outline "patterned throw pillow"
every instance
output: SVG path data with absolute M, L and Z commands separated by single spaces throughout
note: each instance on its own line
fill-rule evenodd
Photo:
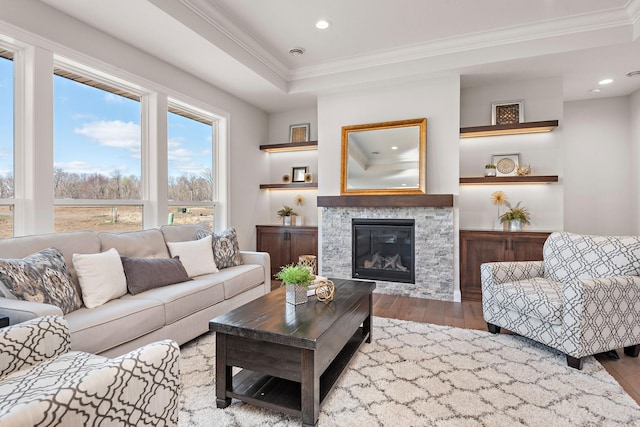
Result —
M 634 236 L 606 236 L 586 235 L 563 232 L 554 232 L 548 238 L 544 245 L 543 254 L 544 261 L 545 277 L 560 282 L 564 282 L 594 278 L 604 278 L 628 275 L 640 276 L 640 237 Z
M 211 235 L 212 237 L 212 247 L 216 266 L 220 269 L 241 265 L 242 263 L 236 231 L 234 228 L 230 228 L 218 234 L 204 229 L 199 229 L 196 234 L 197 239 L 201 239 Z
M 72 283 L 68 269 L 61 252 L 55 248 L 48 248 L 21 259 L 0 259 L 0 280 L 5 287 L 16 299 L 35 302 L 51 304 L 60 308 L 64 314 L 71 312 L 83 307 L 82 299 Z

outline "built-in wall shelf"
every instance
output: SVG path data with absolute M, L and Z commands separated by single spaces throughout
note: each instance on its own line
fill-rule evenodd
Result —
M 283 183 L 281 184 L 260 184 L 260 189 L 318 189 L 318 183 Z
M 490 185 L 513 184 L 523 184 L 532 183 L 537 184 L 558 182 L 558 175 L 544 175 L 540 176 L 513 176 L 491 177 L 460 177 L 460 185 L 474 185 L 479 184 Z
M 553 131 L 558 125 L 558 120 L 549 120 L 547 121 L 543 121 L 516 123 L 510 124 L 492 125 L 469 127 L 460 128 L 460 138 L 469 138 L 504 135 L 510 135 L 547 132 Z
M 268 152 L 281 152 L 300 151 L 317 150 L 318 145 L 318 141 L 309 141 L 305 142 L 284 143 L 260 145 L 260 150 Z

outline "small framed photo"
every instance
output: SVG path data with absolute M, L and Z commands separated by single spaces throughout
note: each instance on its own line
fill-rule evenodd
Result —
M 306 167 L 293 167 L 292 170 L 292 182 L 298 182 L 300 183 L 305 182 L 305 176 L 308 172 L 309 167 L 305 166 Z
M 309 141 L 310 133 L 310 123 L 305 123 L 303 124 L 298 124 L 290 125 L 290 131 L 289 142 L 305 142 Z
M 515 100 L 513 101 L 508 101 L 492 102 L 492 125 L 511 124 L 524 122 L 524 100 Z
M 501 154 L 499 155 L 492 155 L 491 163 L 496 165 L 496 176 L 515 176 L 518 167 L 520 162 L 520 154 Z

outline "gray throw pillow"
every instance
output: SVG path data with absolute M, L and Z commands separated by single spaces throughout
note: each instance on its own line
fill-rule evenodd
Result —
M 83 307 L 82 299 L 72 283 L 69 271 L 62 254 L 58 249 L 52 247 L 45 249 L 21 259 L 0 259 L 0 281 L 13 297 L 20 300 L 51 304 L 60 308 L 64 314 L 71 312 Z
M 177 256 L 173 258 L 141 258 L 121 257 L 123 267 L 126 278 L 128 291 L 134 295 L 151 289 L 191 280 L 188 275 L 182 263 Z
M 201 229 L 197 230 L 196 237 L 198 240 L 206 237 L 210 235 L 212 236 L 212 248 L 215 262 L 218 269 L 221 269 L 241 265 L 242 263 L 236 231 L 234 228 L 230 228 L 219 233 L 213 233 L 209 230 Z

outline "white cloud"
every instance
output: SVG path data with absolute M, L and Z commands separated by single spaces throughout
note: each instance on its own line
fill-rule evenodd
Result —
M 112 93 L 106 93 L 104 97 L 105 102 L 109 104 L 121 104 L 123 101 L 123 97 L 116 95 Z
M 77 120 L 81 120 L 94 119 L 98 118 L 93 114 L 87 113 L 78 113 L 73 115 L 72 114 L 72 119 Z
M 171 169 L 176 171 L 179 175 L 182 174 L 198 175 L 202 173 L 206 167 L 206 163 L 199 160 L 211 157 L 211 150 L 204 150 L 195 154 L 193 150 L 182 147 L 185 141 L 185 137 L 175 137 L 168 140 L 168 159 L 172 162 Z
M 124 122 L 117 120 L 113 121 L 97 121 L 84 124 L 82 127 L 74 129 L 74 133 L 85 136 L 96 141 L 101 145 L 110 147 L 127 149 L 139 155 L 140 149 L 140 126 L 132 122 Z

